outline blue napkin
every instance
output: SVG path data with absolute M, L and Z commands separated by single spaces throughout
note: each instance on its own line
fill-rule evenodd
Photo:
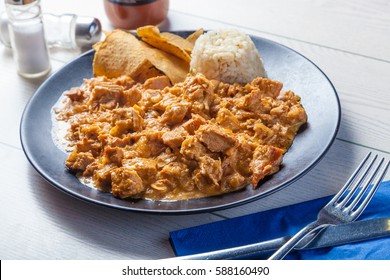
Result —
M 170 235 L 170 241 L 174 251 L 177 256 L 181 256 L 211 251 L 250 244 L 275 238 L 288 235 L 293 235 L 303 227 L 316 219 L 318 211 L 330 200 L 332 196 L 322 198 L 285 207 L 248 215 L 171 232 Z M 390 259 L 390 237 L 384 238 L 333 247 L 309 250 L 299 250 L 291 252 L 286 259 L 294 259 L 317 260 L 325 259 L 340 260 L 350 259 L 363 260 L 371 259 L 378 260 L 386 260 Z M 386 217 L 390 217 L 390 181 L 382 183 L 371 202 L 358 220 Z M 256 258 L 266 258 L 270 255 L 265 256 L 257 255 Z

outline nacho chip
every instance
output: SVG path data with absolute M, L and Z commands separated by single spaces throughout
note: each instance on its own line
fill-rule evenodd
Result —
M 127 75 L 134 77 L 153 66 L 145 55 L 144 47 L 141 44 L 139 40 L 129 33 L 119 30 L 115 30 L 106 36 L 104 41 L 96 45 L 95 49 L 96 51 L 93 62 L 93 71 L 95 76 L 105 76 L 109 78 L 118 77 L 122 75 Z
M 184 80 L 189 72 L 189 64 L 181 59 L 171 54 L 156 48 L 154 48 L 143 42 L 139 43 L 144 44 L 145 52 L 149 60 L 156 68 L 162 72 L 168 77 L 172 84 L 178 83 L 184 81 Z
M 157 26 L 151 25 L 148 25 L 144 26 L 137 28 L 137 35 L 142 38 L 143 37 L 157 37 L 155 38 L 161 37 L 160 31 Z M 164 38 L 159 38 L 163 41 L 164 41 Z M 165 41 L 167 41 L 166 39 Z
M 189 42 L 193 44 L 195 44 L 196 41 L 199 37 L 201 35 L 205 32 L 204 31 L 201 27 L 201 29 L 199 29 L 193 33 L 189 35 L 189 36 L 185 39 Z
M 161 35 L 162 37 L 167 39 L 168 41 L 184 50 L 190 55 L 195 44 L 175 34 L 167 32 L 162 32 Z
M 186 50 L 175 44 L 176 43 L 171 41 L 167 38 L 162 36 L 159 30 L 156 26 L 149 25 L 147 26 L 141 27 L 137 29 L 137 35 L 145 42 L 156 48 L 172 54 L 190 64 L 191 58 L 189 54 L 188 54 Z
M 94 57 L 93 66 L 94 76 L 105 76 L 109 78 L 118 77 L 122 75 L 128 75 L 138 82 L 142 82 L 147 79 L 155 76 L 166 75 L 173 84 L 184 81 L 189 71 L 189 64 L 175 56 L 159 49 L 154 48 L 147 44 L 139 40 L 133 35 L 124 31 L 116 30 L 106 36 L 104 42 L 100 42 L 94 46 L 96 52 Z

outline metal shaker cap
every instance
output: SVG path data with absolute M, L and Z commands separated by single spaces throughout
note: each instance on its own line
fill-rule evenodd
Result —
M 102 29 L 100 21 L 96 18 L 90 17 L 80 16 L 76 18 L 75 35 L 75 41 L 77 46 L 81 48 L 91 48 L 93 44 L 97 43 L 101 38 L 102 33 Z

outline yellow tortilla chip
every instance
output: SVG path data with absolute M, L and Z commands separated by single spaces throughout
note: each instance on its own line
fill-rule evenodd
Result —
M 145 42 L 156 48 L 160 49 L 166 52 L 170 53 L 190 64 L 191 58 L 187 51 L 182 48 L 169 40 L 168 38 L 161 36 L 159 29 L 157 27 L 149 25 L 147 26 L 141 27 L 137 29 L 137 35 Z
M 199 37 L 201 35 L 205 32 L 204 31 L 201 27 L 201 29 L 199 29 L 193 33 L 189 35 L 189 36 L 185 39 L 189 42 L 193 44 L 195 44 L 196 41 Z
M 161 37 L 160 32 L 160 31 L 158 28 L 158 27 L 151 25 L 147 25 L 142 27 L 137 28 L 137 35 L 142 38 L 143 37 L 157 37 L 155 38 Z M 161 38 L 162 41 L 165 41 L 163 40 L 165 39 Z
M 109 78 L 117 77 L 123 75 L 127 75 L 134 77 L 138 75 L 145 70 L 149 69 L 152 65 L 145 55 L 143 46 L 141 45 L 139 40 L 129 33 L 119 30 L 115 30 L 109 34 L 108 34 L 104 41 L 97 45 L 95 49 L 96 50 L 93 63 L 93 71 L 95 76 L 105 76 Z
M 104 42 L 100 42 L 94 46 L 95 54 L 93 64 L 94 76 L 105 76 L 109 78 L 118 77 L 122 75 L 128 75 L 138 82 L 143 82 L 145 79 L 163 74 L 168 77 L 172 84 L 184 81 L 189 71 L 189 64 L 175 56 L 159 49 L 154 48 L 147 44 L 139 40 L 133 35 L 124 31 L 116 30 L 106 36 Z
M 191 42 L 175 34 L 167 32 L 162 32 L 161 35 L 161 37 L 168 39 L 169 42 L 179 47 L 184 50 L 190 55 L 192 51 L 194 44 Z
M 162 72 L 168 77 L 172 84 L 184 81 L 189 71 L 189 65 L 188 63 L 173 55 L 156 48 L 154 48 L 145 43 L 139 42 L 144 45 L 146 51 L 145 52 L 149 60 L 156 68 Z

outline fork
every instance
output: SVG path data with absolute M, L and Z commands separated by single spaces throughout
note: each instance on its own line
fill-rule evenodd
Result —
M 367 166 L 366 164 L 371 155 L 370 151 L 339 192 L 331 199 L 329 203 L 320 210 L 317 216 L 317 220 L 309 224 L 298 232 L 274 253 L 269 259 L 272 260 L 282 259 L 293 249 L 305 238 L 303 248 L 312 241 L 320 231 L 331 225 L 352 222 L 356 220 L 361 214 L 369 203 L 377 190 L 386 173 L 389 166 L 389 160 L 379 174 L 378 173 L 384 161 L 384 158 L 381 159 L 374 169 L 373 167 L 378 157 L 376 154 Z M 370 187 L 375 177 L 377 177 L 371 188 Z

